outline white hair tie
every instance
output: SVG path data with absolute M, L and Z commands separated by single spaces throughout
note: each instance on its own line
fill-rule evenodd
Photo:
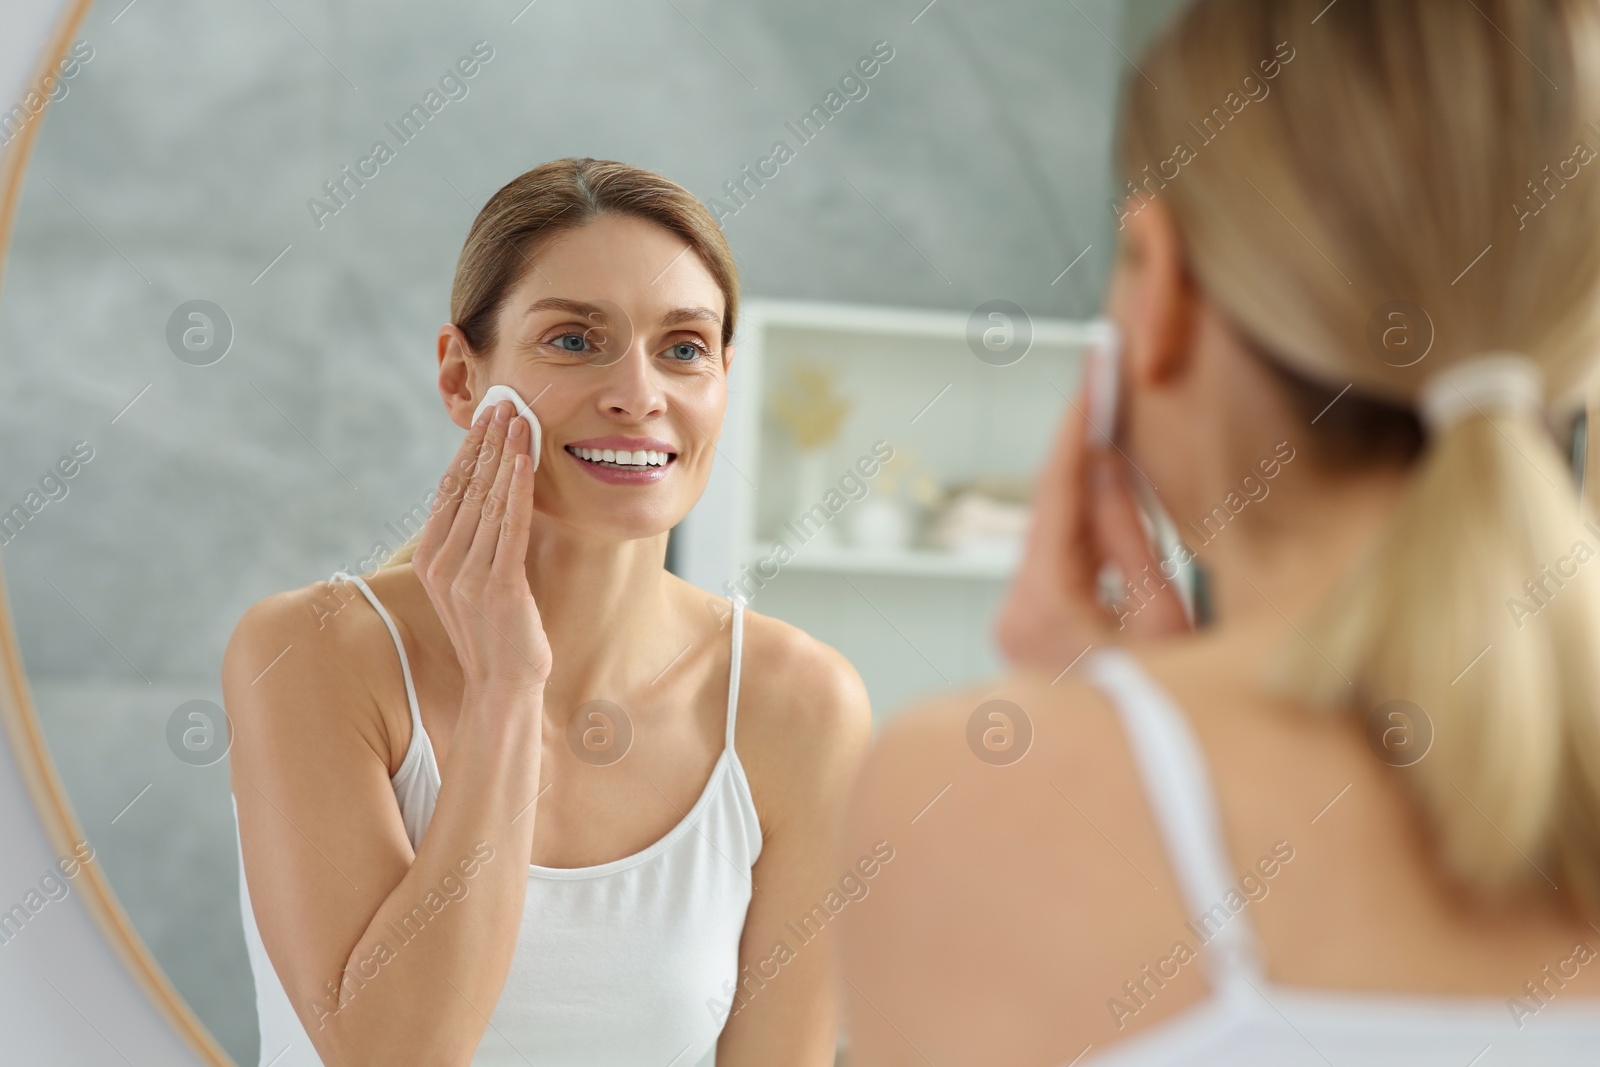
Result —
M 1428 378 L 1422 386 L 1418 406 L 1423 422 L 1436 435 L 1465 418 L 1497 412 L 1518 411 L 1540 415 L 1544 409 L 1544 379 L 1540 366 L 1526 356 L 1514 351 L 1500 351 L 1473 356 Z

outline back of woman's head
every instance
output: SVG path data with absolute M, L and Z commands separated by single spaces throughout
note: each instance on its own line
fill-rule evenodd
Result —
M 1548 408 L 1570 411 L 1587 392 L 1600 352 L 1600 124 L 1600 10 L 1592 0 L 1197 0 L 1154 41 L 1126 81 L 1117 157 L 1128 196 L 1162 198 L 1176 223 L 1191 276 L 1252 349 L 1277 366 L 1290 399 L 1346 408 L 1306 428 L 1308 451 L 1329 468 L 1375 461 L 1370 435 L 1418 421 L 1415 414 L 1431 376 L 1490 350 L 1521 352 L 1540 369 Z M 1467 885 L 1486 892 L 1551 881 L 1584 907 L 1600 909 L 1600 562 L 1600 526 L 1586 528 L 1569 467 L 1543 415 L 1482 406 L 1400 451 L 1414 475 L 1387 529 L 1273 663 L 1273 681 L 1309 704 L 1381 715 L 1378 726 L 1413 730 L 1404 775 L 1427 812 L 1444 864 Z M 1408 722 L 1386 719 L 1391 700 L 1415 705 Z

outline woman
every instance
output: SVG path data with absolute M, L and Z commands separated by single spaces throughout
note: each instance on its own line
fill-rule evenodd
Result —
M 663 568 L 668 534 L 704 491 L 725 409 L 738 295 L 732 256 L 708 211 L 685 190 L 657 175 L 616 162 L 564 159 L 527 171 L 493 196 L 474 222 L 457 265 L 449 323 L 438 332 L 438 386 L 448 415 L 468 433 L 416 541 L 375 573 L 270 596 L 247 611 L 226 649 L 223 690 L 237 736 L 230 754 L 241 847 L 244 914 L 258 989 L 263 1064 L 695 1064 L 715 1046 L 717 1064 L 832 1063 L 836 1040 L 831 945 L 817 941 L 773 975 L 762 971 L 790 921 L 831 888 L 832 829 L 871 726 L 864 688 L 847 660 L 799 631 L 698 591 Z M 536 475 L 527 424 L 502 401 L 491 419 L 471 419 L 488 386 L 506 383 L 531 404 L 543 429 Z
M 1136 62 L 1122 110 L 1117 163 L 1128 184 L 1106 312 L 1123 340 L 1121 432 L 1105 448 L 1076 401 L 1040 481 L 1036 527 L 998 631 L 1018 671 L 995 685 L 928 704 L 893 721 L 870 754 L 848 816 L 847 855 L 884 836 L 897 851 L 870 898 L 842 918 L 850 1066 L 1257 1064 L 1593 1064 L 1600 1036 L 1600 571 L 1600 524 L 1587 526 L 1557 434 L 1595 376 L 1600 334 L 1600 176 L 1579 170 L 1599 149 L 1600 9 L 1590 0 L 1197 0 Z M 1159 559 L 1143 544 L 1132 504 L 1134 486 L 1148 486 L 1185 537 L 1185 551 Z M 1209 579 L 1211 625 L 1190 633 L 1171 578 L 1192 549 Z M 1129 595 L 1113 610 L 1092 599 L 1103 562 L 1121 570 Z

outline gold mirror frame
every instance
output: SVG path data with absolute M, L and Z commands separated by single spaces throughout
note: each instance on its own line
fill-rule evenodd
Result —
M 26 677 L 6 589 L 3 557 L 0 553 L 0 723 L 37 819 L 57 856 L 73 856 L 76 843 L 86 839 L 49 754 Z M 148 1002 L 195 1054 L 196 1062 L 216 1067 L 238 1067 L 170 982 L 117 900 L 99 863 L 83 863 L 74 882 L 87 911 Z M 36 118 L 27 124 L 0 156 L 0 286 L 3 282 L 27 161 L 50 108 L 47 102 Z M 68 0 L 27 85 L 39 85 L 62 58 L 83 22 L 92 0 Z

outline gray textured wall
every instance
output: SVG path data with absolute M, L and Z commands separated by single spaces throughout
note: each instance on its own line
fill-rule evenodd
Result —
M 1109 248 L 1104 169 L 1111 88 L 1122 61 L 1088 22 L 1114 34 L 1120 20 L 1111 0 L 1013 2 L 984 9 L 942 0 L 912 25 L 916 6 L 562 3 L 542 0 L 510 26 L 515 3 L 392 12 L 383 4 L 226 6 L 172 3 L 95 12 L 83 34 L 96 52 L 48 120 L 27 182 L 1 310 L 7 407 L 0 506 L 9 507 L 80 438 L 96 456 L 6 549 L 30 666 L 42 673 L 209 676 L 233 622 L 253 599 L 352 562 L 432 485 L 454 442 L 431 383 L 433 333 L 446 316 L 451 268 L 472 215 L 491 191 L 530 165 L 568 153 L 616 157 L 662 171 L 707 198 L 759 157 L 878 39 L 890 41 L 896 58 L 726 226 L 751 294 L 963 308 L 1003 295 L 1045 315 L 1086 311 Z M 305 204 L 480 38 L 496 57 L 320 231 Z M 178 304 L 200 297 L 220 304 L 234 324 L 232 351 L 212 367 L 190 367 L 168 352 L 164 325 Z M 1049 282 L 1091 241 L 1096 249 L 1058 286 Z
M 431 485 L 457 441 L 432 386 L 433 334 L 445 318 L 453 260 L 475 211 L 494 189 L 531 165 L 568 154 L 614 157 L 664 172 L 708 200 L 783 137 L 797 156 L 725 224 L 749 294 L 961 309 L 1004 296 L 1043 316 L 1091 313 L 1111 250 L 1106 164 L 1113 92 L 1128 67 L 1107 38 L 1144 35 L 1170 0 L 1038 0 L 775 4 L 696 0 L 547 0 L 425 4 L 303 0 L 221 5 L 175 0 L 126 7 L 118 0 L 93 9 L 81 36 L 95 52 L 48 114 L 25 187 L 0 301 L 0 512 L 20 503 L 83 440 L 94 455 L 3 549 L 8 591 L 49 736 L 81 817 L 130 913 L 182 991 L 241 1062 L 254 1062 L 255 1028 L 238 918 L 225 764 L 189 767 L 170 754 L 162 730 L 182 699 L 218 699 L 217 662 L 235 619 L 256 598 L 355 565 Z M 494 58 L 336 214 L 315 225 L 306 201 L 378 138 L 480 39 Z M 185 364 L 168 349 L 168 316 L 193 298 L 220 304 L 234 329 L 228 355 L 208 367 Z M 814 142 L 800 147 L 783 125 L 808 110 L 880 39 L 895 56 Z M 1095 248 L 1059 285 L 1050 282 L 1089 243 Z

